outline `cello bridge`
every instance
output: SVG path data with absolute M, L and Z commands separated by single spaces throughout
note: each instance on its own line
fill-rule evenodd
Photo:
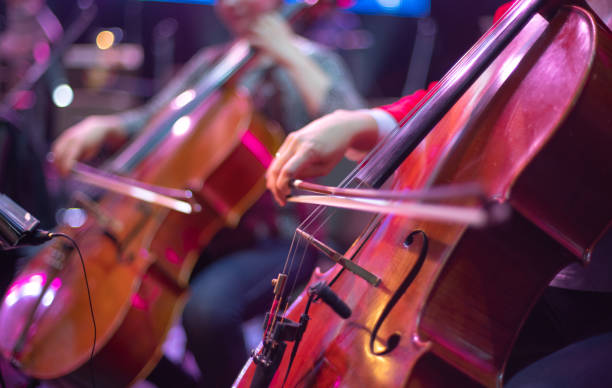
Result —
M 333 261 L 340 265 L 347 270 L 352 273 L 363 279 L 370 284 L 374 286 L 378 286 L 382 280 L 379 277 L 345 257 L 313 236 L 298 228 L 296 230 L 299 235 L 304 238 L 313 246 Z

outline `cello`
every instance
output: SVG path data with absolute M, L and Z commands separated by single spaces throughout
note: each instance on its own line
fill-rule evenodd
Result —
M 285 312 L 282 307 L 283 274 L 277 280 L 277 298 L 266 320 L 264 339 L 237 379 L 234 386 L 343 387 L 500 387 L 503 383 L 504 369 L 517 335 L 532 306 L 557 272 L 570 262 L 580 261 L 587 265 L 596 246 L 612 222 L 612 206 L 607 199 L 612 192 L 612 171 L 608 147 L 612 142 L 612 117 L 608 114 L 612 101 L 612 33 L 585 5 L 566 5 L 536 0 L 520 0 L 505 14 L 438 84 L 396 134 L 376 149 L 347 181 L 350 187 L 377 188 L 386 183 L 396 190 L 424 190 L 440 185 L 478 183 L 488 202 L 506 204 L 514 210 L 509 220 L 486 228 L 473 228 L 465 223 L 445 223 L 424 218 L 387 215 L 375 216 L 347 251 L 341 255 L 310 236 L 314 221 L 326 212 L 320 211 L 297 231 L 296 241 L 303 239 L 331 255 L 339 263 L 325 273 L 317 273 L 305 290 Z M 346 309 L 336 301 L 319 304 L 321 281 L 346 305 Z M 467 205 L 481 202 L 473 198 L 454 198 L 451 203 Z
M 6 293 L 0 312 L 0 351 L 28 375 L 43 379 L 50 379 L 71 374 L 72 378 L 89 380 L 88 369 L 82 365 L 94 355 L 96 386 L 126 386 L 147 374 L 161 355 L 161 345 L 167 331 L 181 311 L 187 296 L 187 280 L 200 251 L 222 227 L 236 225 L 241 216 L 263 191 L 263 172 L 280 140 L 278 125 L 264 122 L 254 111 L 249 96 L 234 85 L 235 78 L 258 54 L 244 41 L 238 40 L 196 86 L 176 97 L 110 164 L 108 171 L 102 172 L 83 165 L 78 165 L 75 173 L 81 180 L 107 189 L 108 193 L 97 201 L 83 194 L 75 197 L 76 205 L 88 211 L 85 223 L 76 229 L 64 228 L 59 231 L 74 235 L 83 252 L 91 287 L 96 327 L 92 334 L 88 295 L 76 252 L 60 243 L 50 245 L 33 258 Z M 298 4 L 293 11 L 304 9 L 305 4 Z

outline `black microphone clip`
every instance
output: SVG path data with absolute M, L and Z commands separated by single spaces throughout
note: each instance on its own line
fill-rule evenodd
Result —
M 352 311 L 345 302 L 338 297 L 325 282 L 319 282 L 314 285 L 310 287 L 308 291 L 309 295 L 315 295 L 331 308 L 334 312 L 344 319 L 350 318 Z
M 36 245 L 44 243 L 52 238 L 52 233 L 38 228 L 40 221 L 21 207 L 6 195 L 0 193 L 0 250 L 12 249 L 24 245 Z

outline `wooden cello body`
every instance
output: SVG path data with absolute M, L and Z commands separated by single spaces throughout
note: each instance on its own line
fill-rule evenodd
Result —
M 189 215 L 118 194 L 107 193 L 97 202 L 81 198 L 75 205 L 87 209 L 87 220 L 77 229 L 65 227 L 60 230 L 74 236 L 83 252 L 91 293 L 97 334 L 94 364 L 96 387 L 121 387 L 147 375 L 161 356 L 161 346 L 168 330 L 181 312 L 187 296 L 188 278 L 201 250 L 221 227 L 236 225 L 242 215 L 264 190 L 263 174 L 282 137 L 280 129 L 276 124 L 266 122 L 255 113 L 247 93 L 227 86 L 213 93 L 188 114 L 179 120 L 155 147 L 149 147 L 153 139 L 159 138 L 160 126 L 180 110 L 188 95 L 180 95 L 164 111 L 160 112 L 133 142 L 115 160 L 139 160 L 128 176 L 133 180 L 175 190 L 189 190 L 194 211 Z M 50 244 L 35 256 L 18 276 L 4 297 L 0 311 L 0 348 L 3 354 L 29 375 L 42 379 L 52 379 L 69 374 L 89 385 L 90 373 L 87 363 L 91 354 L 94 334 L 82 269 L 77 253 L 61 240 Z M 147 150 L 140 159 L 137 154 Z
M 352 310 L 352 316 L 344 321 L 326 305 L 312 302 L 307 326 L 286 381 L 287 387 L 501 387 L 505 366 L 518 333 L 534 302 L 557 272 L 576 259 L 588 264 L 593 248 L 612 223 L 612 160 L 609 149 L 612 144 L 612 37 L 610 31 L 582 7 L 565 6 L 547 20 L 536 14 L 408 157 L 402 162 L 392 179 L 392 187 L 417 189 L 442 184 L 477 182 L 491 201 L 510 204 L 514 212 L 508 222 L 483 229 L 394 216 L 377 216 L 344 256 L 378 276 L 382 282 L 376 287 L 336 266 L 326 273 L 316 274 L 311 283 L 324 280 Z M 289 307 L 286 317 L 297 322 L 309 299 L 305 292 Z M 249 360 L 234 386 L 249 387 L 257 366 Z M 270 386 L 281 387 L 290 361 L 285 355 Z

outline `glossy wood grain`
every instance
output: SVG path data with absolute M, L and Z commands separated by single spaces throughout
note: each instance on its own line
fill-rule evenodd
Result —
M 349 257 L 359 248 L 354 261 L 383 279 L 377 288 L 345 272 L 331 287 L 354 311 L 349 319 L 343 320 L 324 304 L 314 304 L 310 310 L 311 318 L 285 387 L 444 387 L 501 386 L 506 360 L 527 314 L 548 283 L 561 268 L 572 261 L 588 261 L 591 251 L 612 220 L 612 175 L 610 147 L 612 143 L 612 49 L 610 32 L 579 7 L 564 7 L 549 21 L 536 15 L 402 165 L 393 179 L 393 188 L 421 188 L 441 184 L 477 182 L 484 188 L 488 200 L 510 204 L 514 211 L 509 221 L 483 230 L 392 216 L 379 217 L 373 233 L 362 236 L 344 256 Z M 428 244 L 427 256 L 414 281 L 383 323 L 374 348 L 382 349 L 393 334 L 401 336 L 398 346 L 386 355 L 374 355 L 368 347 L 372 329 L 388 300 L 415 265 L 426 241 L 419 237 L 407 245 L 406 237 L 416 230 L 426 233 Z M 298 321 L 308 299 L 304 293 L 290 307 L 288 318 Z M 235 385 L 247 388 L 255 367 L 249 361 Z M 281 387 L 289 359 L 285 356 L 271 386 Z M 328 281 L 341 270 L 335 266 L 321 278 Z

